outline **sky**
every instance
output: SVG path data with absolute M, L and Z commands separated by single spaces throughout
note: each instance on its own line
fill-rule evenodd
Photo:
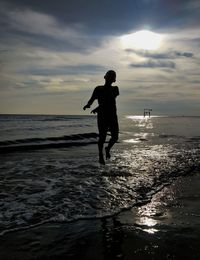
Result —
M 155 115 L 200 115 L 200 27 L 200 0 L 74 0 L 8 0 L 0 2 L 0 114 L 7 114 L 89 114 L 91 111 L 83 111 L 82 107 L 86 104 L 96 86 L 104 84 L 104 76 L 107 70 L 115 70 L 117 74 L 117 80 L 115 84 L 119 87 L 120 95 L 117 99 L 118 114 L 137 115 L 142 114 L 144 108 L 152 108 Z

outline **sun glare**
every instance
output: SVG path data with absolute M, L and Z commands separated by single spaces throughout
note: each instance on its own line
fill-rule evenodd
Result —
M 127 49 L 129 48 L 133 49 L 134 48 L 139 49 L 150 50 L 154 50 L 159 48 L 161 43 L 162 39 L 161 35 L 158 34 L 150 31 L 144 30 L 142 30 L 137 32 L 125 35 L 124 34 L 121 38 L 121 41 L 123 48 Z

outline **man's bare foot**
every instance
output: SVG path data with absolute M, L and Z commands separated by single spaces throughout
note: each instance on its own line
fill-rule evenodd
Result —
M 104 157 L 103 154 L 100 154 L 99 157 L 99 163 L 103 165 L 105 165 Z
M 106 160 L 111 158 L 110 151 L 108 148 L 109 147 L 105 147 L 106 156 Z

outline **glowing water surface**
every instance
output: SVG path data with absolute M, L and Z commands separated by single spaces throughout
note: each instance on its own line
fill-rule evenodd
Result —
M 140 203 L 144 204 L 150 200 L 154 194 L 178 177 L 192 172 L 199 164 L 200 138 L 199 134 L 200 118 L 184 118 L 152 117 L 148 118 L 130 116 L 120 118 L 120 139 L 113 149 L 111 160 L 107 162 L 106 166 L 99 166 L 98 159 L 97 145 L 92 145 L 59 149 L 31 151 L 27 153 L 15 153 L 2 155 L 2 162 L 0 166 L 0 184 L 1 188 L 0 197 L 1 212 L 0 217 L 0 228 L 2 233 L 18 228 L 28 227 L 46 222 L 64 222 L 87 218 L 96 218 L 113 215 Z M 155 232 L 154 227 L 157 223 L 148 216 L 148 212 L 153 212 L 153 207 L 141 213 L 140 224 L 150 232 Z M 88 125 L 92 125 L 92 121 L 87 118 Z M 76 117 L 79 131 L 81 128 Z M 85 132 L 84 125 L 82 131 Z

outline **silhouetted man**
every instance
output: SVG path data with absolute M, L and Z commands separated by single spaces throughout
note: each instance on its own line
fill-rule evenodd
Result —
M 103 147 L 106 137 L 108 130 L 111 132 L 111 138 L 109 141 L 108 145 L 105 149 L 106 155 L 106 159 L 109 159 L 111 157 L 110 150 L 115 143 L 118 139 L 118 134 L 119 130 L 117 114 L 116 103 L 116 98 L 119 94 L 119 90 L 117 86 L 112 86 L 112 83 L 116 81 L 116 74 L 114 70 L 109 70 L 104 77 L 105 81 L 105 84 L 101 86 L 97 86 L 94 90 L 92 95 L 90 99 L 87 104 L 83 108 L 84 110 L 92 105 L 95 99 L 97 99 L 99 106 L 92 111 L 92 113 L 97 113 L 97 121 L 99 133 L 99 139 L 98 143 L 99 153 L 99 161 L 101 164 L 105 164 L 103 153 Z

